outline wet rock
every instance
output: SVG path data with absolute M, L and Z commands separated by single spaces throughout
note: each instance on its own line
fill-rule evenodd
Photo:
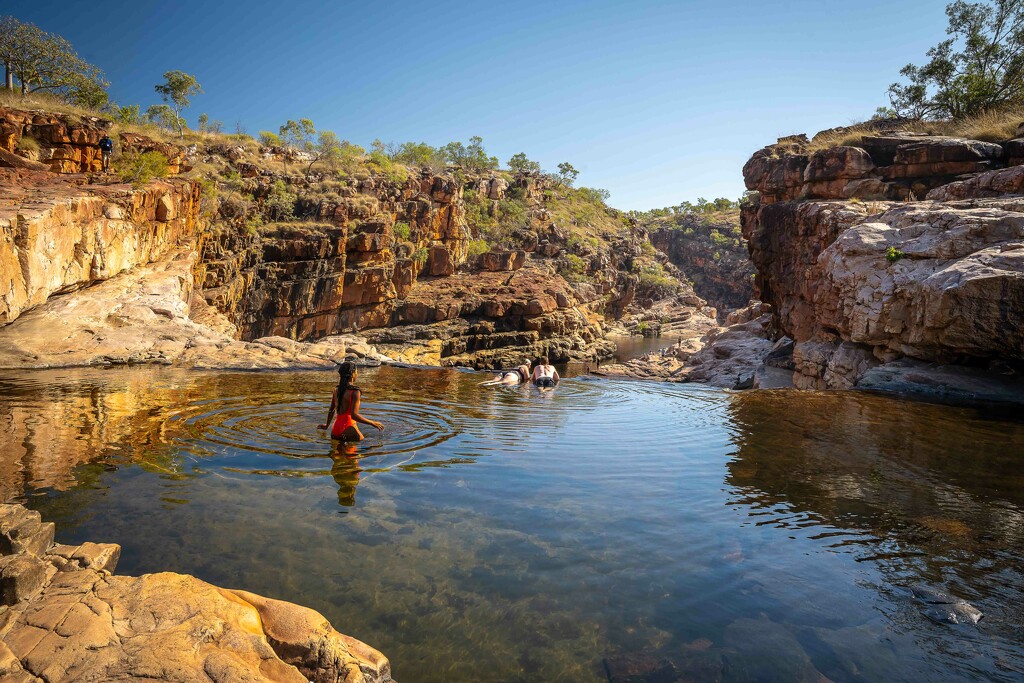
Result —
M 925 606 L 923 612 L 926 617 L 937 623 L 966 624 L 976 624 L 983 616 L 982 612 L 966 601 L 944 592 L 927 586 L 913 586 L 910 590 L 917 601 Z
M 762 616 L 756 619 L 742 618 L 733 621 L 724 631 L 722 643 L 733 651 L 725 655 L 725 676 L 731 680 L 762 680 L 813 681 L 824 680 L 824 676 L 816 668 L 796 637 L 783 625 Z
M 957 403 L 1024 403 L 1024 378 L 1017 374 L 1007 374 L 982 368 L 935 364 L 911 359 L 900 359 L 871 368 L 857 381 L 855 388 L 859 390 L 876 391 L 911 396 L 920 396 L 939 401 Z

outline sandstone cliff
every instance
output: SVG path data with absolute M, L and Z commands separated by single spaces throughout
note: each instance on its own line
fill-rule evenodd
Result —
M 369 335 L 397 360 L 490 367 L 514 365 L 541 354 L 559 361 L 605 358 L 614 347 L 603 339 L 607 323 L 661 301 L 672 310 L 661 318 L 684 321 L 695 314 L 711 313 L 666 256 L 651 247 L 647 234 L 594 196 L 536 174 L 410 169 L 378 160 L 354 159 L 344 169 L 298 175 L 280 171 L 283 151 L 228 136 L 204 138 L 185 148 L 124 131 L 117 134 L 123 151 L 156 150 L 170 158 L 172 178 L 137 189 L 95 172 L 98 136 L 112 129 L 108 121 L 0 108 L 1 143 L 21 162 L 0 158 L 1 185 L 0 225 L 7 237 L 0 245 L 0 363 L 22 367 L 129 362 L 216 366 L 214 350 L 233 368 L 250 349 L 257 356 L 253 368 L 283 363 L 290 352 L 324 364 L 338 354 L 310 353 L 309 343 L 353 332 Z M 244 344 L 267 338 L 286 338 L 306 346 L 263 345 L 257 350 Z M 49 162 L 47 170 L 23 167 L 22 161 Z M 268 360 L 266 347 L 282 352 Z
M 692 283 L 695 292 L 723 313 L 746 306 L 753 297 L 753 282 L 754 268 L 750 261 L 745 240 L 741 233 L 739 211 L 731 210 L 705 216 L 690 213 L 660 218 L 648 226 L 653 245 L 668 256 L 672 264 L 679 268 Z
M 743 169 L 746 186 L 756 193 L 741 215 L 761 298 L 773 307 L 774 334 L 794 339 L 795 385 L 804 388 L 867 388 L 928 393 L 940 397 L 1024 400 L 1024 229 L 1024 166 L 1020 166 L 1024 138 L 995 143 L 881 130 L 861 137 L 859 145 L 813 150 L 805 137 L 789 137 L 756 153 Z

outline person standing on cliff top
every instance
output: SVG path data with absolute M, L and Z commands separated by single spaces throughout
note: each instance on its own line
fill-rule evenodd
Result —
M 105 134 L 99 141 L 99 147 L 101 151 L 102 165 L 102 169 L 104 173 L 109 172 L 109 164 L 110 158 L 113 148 L 113 142 L 110 137 Z

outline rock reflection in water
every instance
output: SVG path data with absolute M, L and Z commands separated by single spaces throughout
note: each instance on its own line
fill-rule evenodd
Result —
M 826 552 L 846 555 L 879 571 L 879 579 L 868 582 L 882 599 L 877 605 L 899 632 L 934 631 L 922 623 L 930 607 L 912 599 L 920 585 L 948 591 L 980 607 L 986 615 L 982 627 L 953 632 L 939 626 L 933 640 L 919 639 L 927 652 L 952 655 L 986 679 L 1021 674 L 1020 642 L 1024 641 L 1019 605 L 1024 604 L 1024 466 L 1024 424 L 1000 420 L 999 412 L 901 402 L 858 394 L 768 392 L 736 396 L 729 408 L 736 430 L 737 453 L 727 466 L 733 504 L 746 511 L 750 525 L 778 527 L 793 538 L 810 541 Z M 858 649 L 867 650 L 863 636 L 882 637 L 886 632 L 870 629 L 868 633 L 828 637 L 836 669 L 826 672 L 830 677 L 856 678 Z M 939 666 L 928 675 L 943 677 Z
M 850 394 L 729 394 L 700 387 L 577 378 L 544 395 L 528 387 L 478 387 L 481 376 L 448 370 L 418 371 L 383 368 L 362 372 L 366 414 L 388 425 L 359 444 L 333 444 L 319 431 L 336 377 L 330 374 L 180 373 L 172 370 L 75 371 L 6 375 L 0 410 L 7 432 L 0 469 L 5 495 L 25 498 L 58 526 L 61 541 L 101 540 L 122 543 L 125 572 L 173 570 L 308 605 L 393 659 L 398 680 L 434 681 L 601 680 L 605 658 L 618 670 L 644 662 L 686 680 L 873 680 L 1012 679 L 1024 665 L 1020 620 L 1013 615 L 1024 585 L 1021 529 L 1023 425 L 970 411 Z M 978 626 L 935 624 L 922 614 L 919 602 L 896 586 L 924 584 L 970 600 L 986 614 Z

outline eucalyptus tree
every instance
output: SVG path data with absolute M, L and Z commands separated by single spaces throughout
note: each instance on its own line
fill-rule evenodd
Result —
M 181 138 L 184 134 L 185 120 L 182 116 L 182 112 L 190 106 L 190 98 L 196 94 L 202 93 L 202 89 L 195 76 L 176 70 L 164 72 L 165 83 L 155 85 L 156 92 L 160 94 L 166 104 L 174 113 L 173 121 Z

